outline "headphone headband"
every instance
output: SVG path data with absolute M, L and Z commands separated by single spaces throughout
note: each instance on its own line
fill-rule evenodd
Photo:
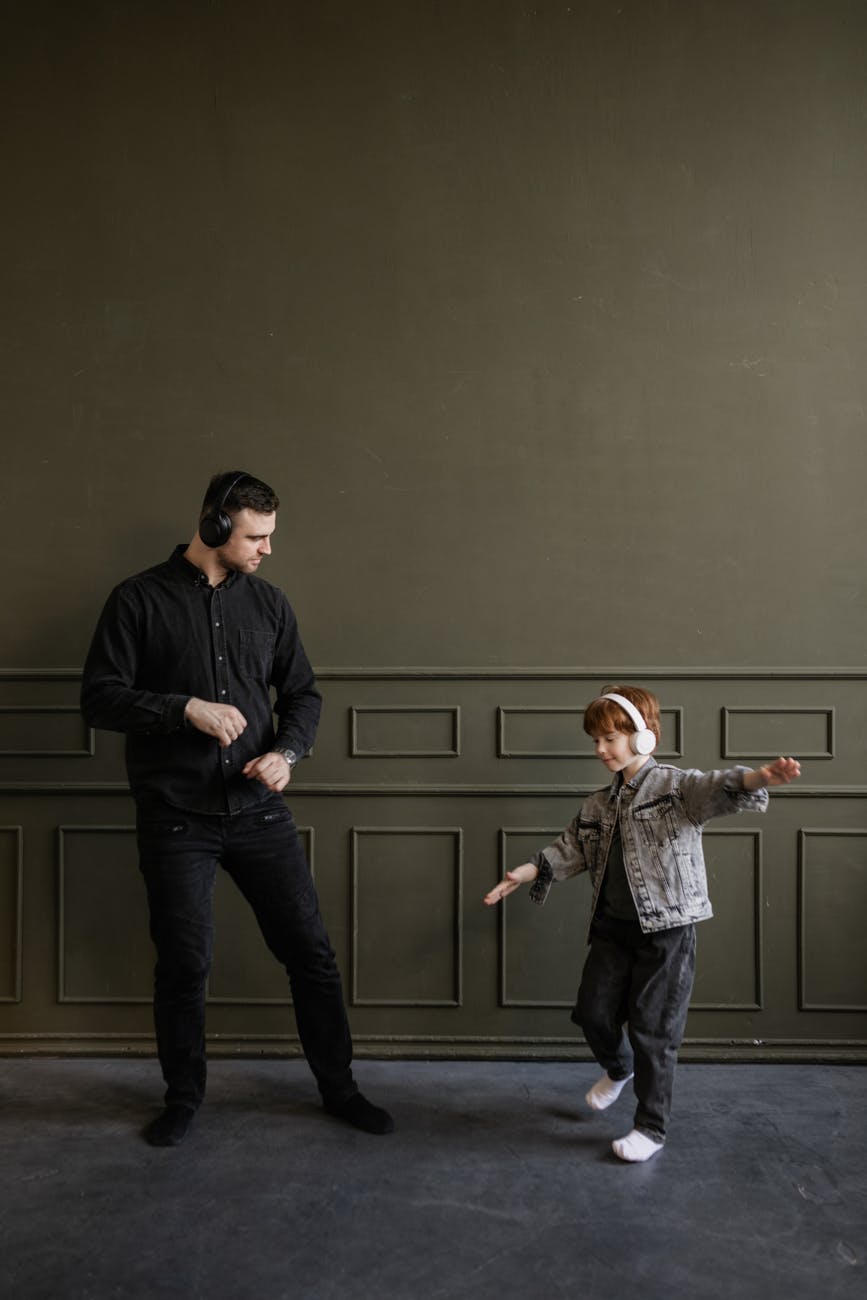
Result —
M 633 752 L 643 755 L 649 755 L 656 746 L 656 736 L 648 727 L 642 715 L 635 705 L 625 697 L 616 693 L 605 693 L 600 698 L 610 700 L 618 704 L 628 715 L 637 730 L 630 739 Z
M 233 489 L 242 481 L 250 477 L 246 472 L 238 472 L 233 474 L 227 474 L 226 477 L 230 480 L 220 496 L 219 501 L 212 509 L 210 513 L 215 515 L 222 511 L 227 500 Z

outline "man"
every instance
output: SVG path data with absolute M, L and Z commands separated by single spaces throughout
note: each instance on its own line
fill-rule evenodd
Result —
M 81 710 L 90 726 L 125 732 L 128 778 L 136 802 L 139 860 L 148 895 L 151 935 L 156 948 L 154 1011 L 158 1052 L 166 1085 L 165 1110 L 146 1127 L 144 1137 L 154 1146 L 175 1146 L 185 1138 L 206 1090 L 205 993 L 213 946 L 212 899 L 218 865 L 228 872 L 253 909 L 267 946 L 288 971 L 301 1043 L 328 1112 L 371 1134 L 393 1131 L 391 1116 L 362 1097 L 351 1072 L 352 1046 L 339 975 L 295 824 L 282 796 L 297 761 L 310 753 L 322 705 L 291 607 L 282 592 L 256 575 L 270 548 L 279 501 L 270 487 L 246 473 L 235 471 L 213 477 L 203 502 L 198 531 L 188 546 L 179 545 L 167 561 L 121 583 L 110 596 L 100 617 L 84 669 Z

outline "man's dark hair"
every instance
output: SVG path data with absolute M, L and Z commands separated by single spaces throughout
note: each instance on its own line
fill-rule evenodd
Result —
M 248 508 L 258 513 L 267 514 L 275 512 L 279 506 L 279 500 L 273 489 L 262 481 L 239 470 L 217 473 L 211 480 L 204 497 L 200 514 L 200 521 L 218 505 L 226 488 L 235 479 L 239 480 L 231 488 L 221 508 L 227 513 L 233 514 L 242 509 Z

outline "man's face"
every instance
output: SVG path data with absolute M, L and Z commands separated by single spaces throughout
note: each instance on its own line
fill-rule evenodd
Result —
M 233 529 L 228 541 L 216 550 L 216 554 L 225 570 L 249 574 L 256 572 L 263 557 L 271 553 L 270 539 L 275 529 L 276 513 L 263 514 L 244 507 L 233 516 Z

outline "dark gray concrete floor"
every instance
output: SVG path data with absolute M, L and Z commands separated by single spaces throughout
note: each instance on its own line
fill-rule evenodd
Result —
M 586 1111 L 582 1095 L 598 1074 L 594 1066 L 557 1063 L 359 1062 L 356 1073 L 366 1095 L 393 1110 L 399 1129 L 390 1137 L 367 1137 L 324 1115 L 303 1061 L 213 1061 L 207 1100 L 185 1145 L 173 1150 L 152 1150 L 139 1137 L 162 1092 L 155 1062 L 148 1060 L 0 1059 L 0 1158 L 3 1170 L 0 1281 L 3 1296 L 52 1300 L 121 1297 L 182 1297 L 186 1300 L 333 1300 L 568 1297 L 713 1300 L 846 1300 L 867 1295 L 867 1156 L 864 1069 L 857 1066 L 681 1065 L 678 1075 L 674 1124 L 666 1149 L 646 1165 L 625 1166 L 610 1153 L 610 1141 L 632 1127 L 629 1097 L 601 1116 Z

